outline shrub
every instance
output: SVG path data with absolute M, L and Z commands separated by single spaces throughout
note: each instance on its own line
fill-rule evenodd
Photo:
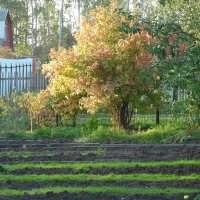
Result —
M 47 127 L 39 129 L 38 129 L 34 131 L 33 138 L 36 139 L 63 139 L 61 138 L 70 139 L 74 139 L 80 136 L 81 134 L 81 130 L 80 128 L 68 127 L 58 127 L 52 128 Z
M 57 127 L 51 130 L 53 131 L 52 137 L 55 138 L 60 138 L 60 139 L 64 138 L 69 139 L 73 139 L 78 138 L 81 134 L 81 128 L 77 127 Z
M 161 143 L 165 143 L 163 144 L 170 143 L 184 143 L 188 140 L 189 136 L 187 135 L 185 131 L 180 131 L 180 132 L 174 135 L 168 137 L 161 140 Z
M 43 128 L 41 128 L 34 131 L 33 138 L 36 139 L 51 139 L 52 137 L 52 133 L 51 128 L 47 127 Z
M 101 126 L 99 126 L 98 129 L 95 130 L 91 133 L 93 134 L 88 135 L 86 139 L 88 142 L 92 142 L 107 143 L 122 143 L 129 142 L 133 141 L 132 135 L 129 135 L 125 130 L 112 128 L 108 128 Z
M 99 119 L 96 115 L 93 115 L 88 119 L 86 121 L 83 125 L 83 133 L 87 135 L 87 134 L 91 134 L 93 131 L 97 130 L 100 124 L 100 120 Z
M 185 128 L 180 124 L 172 124 L 168 123 L 170 124 L 162 125 L 158 126 L 152 129 L 150 129 L 144 132 L 144 131 L 137 133 L 134 137 L 134 138 L 137 143 L 167 143 L 167 138 L 174 137 L 181 132 Z M 169 142 L 170 143 L 171 143 L 170 139 Z
M 22 131 L 16 131 L 18 132 L 11 131 L 13 132 L 9 132 L 5 134 L 5 138 L 6 137 L 9 139 L 18 139 L 18 140 L 26 138 L 26 133 Z

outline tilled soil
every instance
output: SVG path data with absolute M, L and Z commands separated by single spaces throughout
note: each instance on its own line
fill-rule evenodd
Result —
M 95 161 L 97 158 L 96 154 L 92 154 L 82 155 L 82 153 L 78 152 L 73 152 L 72 154 L 66 155 L 58 154 L 60 155 L 47 156 L 41 155 L 43 156 L 33 156 L 25 157 L 21 156 L 15 157 L 8 157 L 4 156 L 0 157 L 0 163 L 7 163 L 24 162 L 31 162 L 38 161 L 36 162 L 47 161 L 51 162 L 54 161 L 73 161 L 82 161 L 86 160 L 91 161 Z
M 18 175 L 29 174 L 38 174 L 36 175 L 43 174 L 49 174 L 47 175 L 54 174 L 78 174 L 82 173 L 103 175 L 112 173 L 117 174 L 124 174 L 145 173 L 149 173 L 153 174 L 157 173 L 164 174 L 188 175 L 193 173 L 200 174 L 200 166 L 165 166 L 147 167 L 135 166 L 135 167 L 115 168 L 109 168 L 105 167 L 99 168 L 92 168 L 92 167 L 80 169 L 66 168 L 45 168 L 47 169 L 41 168 L 29 168 L 17 169 L 10 172 L 9 173 Z
M 65 155 L 61 153 L 57 155 L 49 156 L 43 156 L 45 155 L 39 156 L 33 156 L 25 157 L 21 156 L 17 157 L 8 157 L 4 156 L 0 157 L 0 163 L 5 163 L 26 162 L 49 162 L 56 161 L 60 162 L 77 161 L 131 161 L 135 160 L 146 161 L 152 160 L 157 161 L 162 160 L 166 160 L 195 159 L 200 159 L 200 149 L 199 147 L 199 151 L 194 152 L 192 150 L 191 154 L 186 152 L 180 153 L 175 154 L 172 159 L 172 155 L 168 155 L 167 153 L 158 151 L 149 153 L 145 152 L 137 152 L 137 148 L 135 151 L 122 152 L 124 151 L 108 151 L 99 153 L 99 154 L 95 152 L 93 153 L 89 153 L 85 154 L 82 152 L 76 151 L 78 152 L 70 152 L 66 155 Z
M 199 179 L 194 181 L 171 181 L 157 182 L 137 181 L 127 181 L 111 182 L 91 181 L 75 181 L 55 182 L 52 181 L 48 182 L 32 182 L 34 181 L 26 182 L 22 182 L 24 183 L 11 181 L 1 182 L 0 184 L 0 188 L 19 189 L 30 190 L 28 189 L 56 186 L 60 186 L 69 187 L 74 186 L 78 187 L 95 186 L 118 186 L 138 188 L 146 188 L 148 189 L 152 187 L 166 188 L 167 187 L 186 188 L 200 188 L 200 183 Z
M 59 161 L 82 161 L 84 160 L 93 161 L 101 159 L 106 160 L 113 160 L 117 159 L 124 160 L 139 160 L 143 161 L 158 160 L 169 160 L 192 159 L 200 159 L 200 144 L 171 145 L 139 145 L 129 144 L 131 145 L 119 144 L 106 144 L 102 145 L 94 144 L 96 145 L 90 144 L 69 144 L 71 145 L 64 144 L 58 145 L 60 144 L 35 144 L 35 147 L 31 146 L 26 146 L 26 143 L 20 145 L 25 147 L 23 148 L 19 147 L 13 148 L 15 147 L 6 148 L 6 141 L 4 147 L 0 149 L 1 152 L 10 151 L 31 151 L 36 152 L 47 151 L 51 152 L 53 151 L 66 152 L 66 151 L 70 153 L 67 155 L 43 156 L 39 156 L 35 157 L 33 156 L 25 158 L 24 157 L 10 158 L 5 156 L 0 158 L 0 162 L 17 162 L 46 161 L 50 160 Z M 86 151 L 92 151 L 96 153 L 82 154 Z M 44 147 L 41 145 L 47 145 Z
M 97 161 L 153 161 L 162 161 L 186 159 L 200 159 L 200 145 L 125 145 L 121 144 L 117 145 L 103 145 L 103 146 L 96 144 L 66 144 L 62 142 L 58 143 L 58 142 L 51 143 L 40 141 L 33 144 L 30 140 L 26 145 L 26 141 L 22 141 L 13 145 L 12 141 L 9 141 L 9 148 L 6 142 L 0 142 L 0 152 L 15 151 L 30 151 L 35 152 L 36 156 L 31 156 L 27 157 L 19 156 L 15 157 L 3 156 L 0 157 L 0 163 L 34 162 L 68 162 L 78 161 L 82 162 Z M 29 190 L 33 188 L 41 188 L 55 186 L 73 187 L 100 186 L 120 186 L 138 188 L 145 188 L 149 190 L 153 187 L 164 188 L 200 188 L 200 180 L 193 181 L 166 181 L 156 182 L 141 181 L 111 182 L 89 181 L 72 181 L 58 182 L 54 181 L 50 182 L 41 182 L 41 183 L 29 181 L 30 182 L 13 182 L 15 181 L 0 182 L 0 188 L 22 190 L 20 189 Z M 54 169 L 30 168 L 20 169 L 7 172 L 7 173 L 19 175 L 24 174 L 49 174 L 78 174 L 82 173 L 103 175 L 112 173 L 119 174 L 149 173 L 153 174 L 156 173 L 167 174 L 186 175 L 194 173 L 200 174 L 200 166 L 170 166 L 148 167 L 142 167 L 138 165 L 138 166 L 123 168 L 110 168 L 104 167 L 96 169 L 91 167 L 78 170 L 76 170 L 69 168 Z M 49 192 L 46 194 L 35 195 L 11 196 L 13 197 L 0 196 L 0 200 L 179 200 L 183 199 L 184 194 L 176 195 L 130 195 L 109 195 L 104 193 L 90 194 L 92 193 L 80 192 L 79 194 L 75 194 L 64 192 L 57 194 Z M 48 155 L 49 152 L 56 152 L 56 155 Z M 194 194 L 189 196 L 191 200 L 196 195 Z M 43 155 L 46 151 L 47 155 Z
M 0 196 L 0 199 L 3 200 L 178 200 L 183 199 L 183 195 L 173 195 L 169 196 L 163 195 L 132 195 L 128 196 L 122 195 L 108 195 L 101 193 L 94 194 L 83 192 L 76 194 L 65 192 L 61 192 L 63 193 L 56 194 L 52 192 L 48 192 L 47 194 L 43 195 L 31 195 L 25 194 L 24 196 L 6 197 Z M 194 197 L 196 195 L 191 195 L 191 197 Z

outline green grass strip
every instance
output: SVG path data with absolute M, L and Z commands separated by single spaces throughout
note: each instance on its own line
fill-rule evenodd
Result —
M 27 168 L 70 168 L 79 169 L 91 167 L 94 168 L 103 168 L 101 167 L 116 168 L 132 167 L 136 166 L 147 167 L 168 166 L 184 166 L 188 165 L 193 166 L 200 166 L 200 160 L 180 160 L 178 161 L 163 161 L 143 162 L 101 162 L 93 163 L 95 162 L 79 163 L 33 163 L 26 163 L 6 164 L 1 164 L 2 166 L 8 170 L 20 169 Z
M 156 174 L 127 174 L 123 175 L 113 174 L 102 175 L 84 174 L 67 174 L 41 175 L 17 175 L 1 174 L 0 177 L 0 182 L 10 181 L 23 182 L 27 181 L 44 182 L 54 181 L 58 182 L 71 181 L 83 181 L 88 180 L 88 181 L 92 180 L 95 181 L 103 181 L 107 182 L 112 181 L 160 181 L 179 181 L 200 180 L 200 175 L 194 174 L 183 176 L 179 176 L 171 174 L 170 175 Z
M 58 193 L 62 192 L 67 191 L 71 193 L 78 193 L 82 191 L 92 193 L 96 193 L 115 194 L 131 195 L 138 194 L 150 195 L 161 194 L 169 195 L 178 194 L 187 194 L 196 193 L 200 192 L 200 189 L 179 188 L 166 188 L 162 189 L 158 188 L 147 188 L 149 189 L 143 188 L 138 188 L 118 187 L 113 187 L 106 186 L 102 187 L 51 187 L 43 188 L 28 190 L 23 190 L 7 189 L 1 188 L 0 191 L 0 195 L 11 196 L 18 195 L 22 196 L 25 192 L 31 195 L 38 194 L 44 194 L 50 191 L 55 192 L 53 193 Z

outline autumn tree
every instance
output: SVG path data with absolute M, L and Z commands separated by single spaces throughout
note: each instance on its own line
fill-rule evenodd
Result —
M 105 108 L 111 115 L 116 125 L 122 128 L 128 129 L 130 124 L 134 109 L 143 104 L 144 99 L 147 99 L 151 89 L 150 76 L 146 76 L 145 72 L 150 64 L 154 61 L 154 56 L 149 52 L 148 48 L 154 41 L 142 26 L 139 31 L 135 33 L 128 33 L 122 30 L 122 25 L 130 26 L 135 22 L 124 16 L 120 15 L 115 6 L 111 6 L 106 8 L 100 7 L 90 12 L 90 16 L 83 19 L 81 29 L 75 36 L 78 44 L 69 50 L 61 49 L 51 55 L 52 61 L 48 64 L 44 66 L 44 70 L 50 78 L 51 82 L 50 87 L 57 88 L 56 91 L 65 94 L 65 99 L 72 102 L 71 97 L 78 96 L 78 104 L 80 108 L 85 109 L 90 113 L 94 113 L 100 108 Z
M 21 108 L 26 110 L 28 114 L 30 122 L 30 127 L 32 133 L 33 130 L 33 124 L 34 120 L 37 115 L 38 106 L 40 107 L 41 105 L 37 102 L 37 98 L 36 95 L 33 94 L 29 92 L 25 93 L 23 95 L 19 96 L 17 102 L 18 104 Z

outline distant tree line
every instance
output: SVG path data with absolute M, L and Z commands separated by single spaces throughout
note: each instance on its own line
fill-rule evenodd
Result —
M 89 16 L 89 10 L 98 6 L 103 5 L 107 6 L 110 2 L 110 0 L 61 0 L 59 1 L 53 0 L 2 0 L 0 2 L 0 8 L 5 8 L 9 10 L 13 24 L 14 38 L 14 45 L 16 53 L 20 56 L 24 56 L 31 55 L 38 56 L 43 63 L 48 62 L 49 60 L 49 53 L 51 48 L 58 48 L 58 46 L 62 46 L 68 48 L 74 44 L 75 42 L 73 35 L 79 28 L 82 16 Z M 151 1 L 125 0 L 121 1 L 117 1 L 120 5 L 127 8 L 132 7 L 139 7 L 144 10 L 149 10 L 152 8 L 148 5 L 152 5 Z

